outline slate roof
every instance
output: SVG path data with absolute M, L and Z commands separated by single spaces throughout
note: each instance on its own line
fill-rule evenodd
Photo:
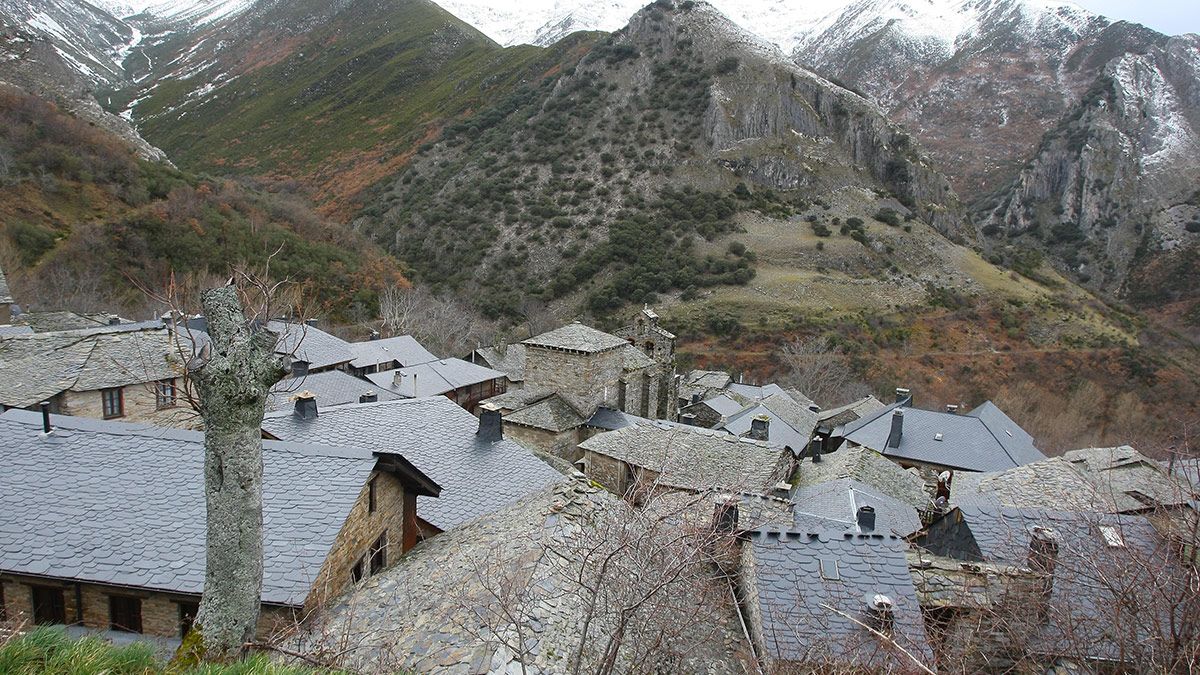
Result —
M 6 337 L 16 335 L 24 335 L 34 333 L 33 329 L 26 325 L 0 325 L 0 337 Z
M 773 383 L 765 385 L 754 385 L 739 383 L 730 383 L 726 389 L 728 391 L 749 400 L 761 399 L 780 394 L 786 394 L 785 390 L 778 385 Z
M 461 359 L 451 358 L 369 375 L 368 379 L 378 387 L 387 389 L 403 397 L 412 398 L 442 395 L 460 388 L 504 377 L 504 373 L 471 363 Z
M 845 665 L 871 669 L 907 671 L 912 663 L 904 655 L 884 645 L 867 630 L 829 607 L 870 625 L 870 603 L 878 593 L 892 600 L 894 610 L 893 639 L 925 663 L 932 663 L 933 658 L 906 559 L 906 543 L 892 535 L 833 532 L 776 531 L 768 529 L 752 532 L 748 542 L 753 562 L 756 595 L 751 601 L 756 603 L 762 627 L 757 629 L 771 663 L 784 662 Z M 837 579 L 826 579 L 822 574 L 823 566 L 828 577 L 836 564 Z
M 273 387 L 267 401 L 266 411 L 292 410 L 294 406 L 294 398 L 298 393 L 307 392 L 314 394 L 319 408 L 359 403 L 362 395 L 372 393 L 377 396 L 379 401 L 388 401 L 401 399 L 399 395 L 365 380 L 341 371 L 327 371 L 294 378 L 283 379 Z
M 504 416 L 505 422 L 541 429 L 557 433 L 577 428 L 588 421 L 564 398 L 557 394 L 553 394 L 536 403 L 516 410 Z
M 290 356 L 294 359 L 308 362 L 310 369 L 321 369 L 349 362 L 354 358 L 350 343 L 320 329 L 303 323 L 280 321 L 268 321 L 267 329 L 277 335 L 276 354 Z
M 418 497 L 418 513 L 423 520 L 442 530 L 450 529 L 563 479 L 562 475 L 518 444 L 508 440 L 491 443 L 479 440 L 476 434 L 479 420 L 449 399 L 438 397 L 422 398 L 320 409 L 316 419 L 302 420 L 287 412 L 267 414 L 263 423 L 264 430 L 277 438 L 330 445 L 350 445 L 401 454 L 443 488 L 439 498 Z
M 1155 602 L 1159 592 L 1173 598 L 1167 584 L 1188 583 L 1186 574 L 1175 575 L 1177 563 L 1149 521 L 1139 516 L 1074 512 L 1040 509 L 1020 509 L 980 503 L 960 506 L 933 523 L 917 543 L 934 554 L 969 561 L 1027 567 L 1033 528 L 1049 528 L 1058 545 L 1045 623 L 1037 635 L 1031 636 L 1029 646 L 1035 653 L 1060 654 L 1086 648 L 1090 658 L 1117 659 L 1122 654 L 1114 636 L 1111 607 L 1119 603 L 1123 611 L 1169 612 L 1178 610 Z M 1156 584 L 1164 584 L 1160 591 L 1140 598 L 1136 592 L 1115 590 L 1117 579 L 1130 570 L 1139 571 L 1141 579 L 1151 569 Z M 1139 633 L 1132 641 L 1143 645 L 1148 636 L 1141 631 L 1154 620 L 1130 622 Z M 1100 528 L 1109 528 L 1123 544 L 1111 546 Z M 1172 617 L 1159 617 L 1158 626 L 1172 625 Z M 1114 585 L 1095 581 L 1102 576 L 1113 576 Z M 1145 600 L 1149 601 L 1141 610 L 1131 606 Z
M 68 311 L 40 311 L 36 312 L 25 312 L 20 315 L 20 321 L 28 325 L 37 333 L 92 329 L 108 326 L 113 316 L 108 314 L 92 314 L 84 315 Z
M 61 416 L 52 417 L 55 432 L 43 435 L 40 414 L 12 409 L 0 416 L 0 434 L 5 440 L 0 462 L 0 571 L 200 595 L 204 582 L 205 548 L 204 447 L 201 433 Z M 264 554 L 263 602 L 274 604 L 302 605 L 337 535 L 377 462 L 371 451 L 267 441 L 263 452 Z
M 741 437 L 749 432 L 754 418 L 763 415 L 769 418 L 768 434 L 770 442 L 788 447 L 795 453 L 799 453 L 807 447 L 816 424 L 817 417 L 815 413 L 800 405 L 787 394 L 774 394 L 730 417 L 720 428 Z
M 526 345 L 588 353 L 598 353 L 612 350 L 628 344 L 626 340 L 590 327 L 578 322 L 575 322 L 522 341 Z
M 909 407 L 901 403 L 893 404 L 843 427 L 840 432 L 850 442 L 874 449 L 891 458 L 907 460 L 971 471 L 999 471 L 1046 458 L 1033 444 L 1032 438 L 989 401 L 967 414 L 955 414 Z M 904 412 L 903 434 L 898 448 L 887 448 L 887 442 L 891 427 L 893 411 L 901 406 Z
M 556 394 L 553 390 L 545 388 L 523 387 L 519 389 L 510 390 L 502 394 L 486 399 L 483 403 L 491 404 L 501 409 L 508 410 L 516 410 L 538 402 Z
M 690 403 L 694 395 L 698 395 L 702 399 L 708 398 L 715 392 L 724 390 L 732 381 L 730 374 L 719 371 L 713 371 L 693 370 L 682 379 L 679 389 L 679 398 Z
M 0 404 L 11 407 L 29 407 L 65 391 L 86 391 L 151 382 L 181 376 L 182 364 L 167 330 L 159 322 L 153 322 L 154 329 L 116 327 L 11 336 L 0 339 Z
M 587 426 L 613 431 L 640 424 L 648 424 L 657 422 L 665 424 L 675 424 L 669 422 L 653 420 L 637 416 L 611 408 L 601 407 L 586 421 Z
M 933 505 L 923 480 L 913 472 L 903 469 L 877 452 L 868 448 L 843 446 L 835 452 L 823 454 L 820 462 L 813 463 L 811 457 L 802 457 L 794 482 L 795 488 L 803 488 L 843 479 L 850 479 L 867 485 L 884 495 L 917 509 L 928 509 Z
M 727 394 L 722 394 L 693 405 L 705 405 L 720 415 L 725 418 L 729 418 L 737 414 L 747 407 L 740 401 Z
M 649 424 L 640 424 L 596 435 L 580 444 L 580 448 L 659 473 L 658 484 L 688 490 L 727 489 L 750 492 L 768 490 L 785 478 L 779 471 L 788 465 L 784 460 L 786 452 L 782 447 L 763 442 L 739 438 L 725 432 L 680 425 L 654 422 Z
M 864 398 L 842 406 L 818 412 L 818 422 L 820 426 L 832 429 L 854 422 L 866 415 L 880 410 L 887 407 L 871 394 Z
M 1188 484 L 1192 486 L 1194 490 L 1200 490 L 1200 458 L 1190 458 L 1188 459 L 1176 459 L 1173 464 L 1166 462 L 1160 463 L 1165 467 L 1169 469 L 1172 475 Z
M 405 335 L 388 338 L 349 343 L 349 348 L 352 358 L 350 365 L 355 368 L 363 368 L 396 362 L 402 367 L 410 366 L 437 360 L 437 357 L 427 350 L 412 336 Z
M 483 347 L 475 351 L 475 357 L 491 368 L 505 373 L 510 382 L 523 382 L 525 378 L 526 358 L 526 347 L 522 344 L 504 345 L 503 352 L 495 346 Z
M 1193 488 L 1188 484 L 1173 477 L 1156 462 L 1128 446 L 1106 448 L 1088 448 L 1069 451 L 1062 458 L 1091 483 L 1098 493 L 1111 502 L 1111 510 L 1118 512 L 1135 512 L 1161 507 L 1179 506 L 1187 504 L 1194 499 Z
M 627 344 L 622 351 L 623 363 L 624 361 L 623 369 L 627 372 L 635 371 L 654 366 L 655 362 L 651 357 L 647 355 L 639 348 L 631 344 Z
M 847 478 L 841 478 L 797 489 L 792 496 L 796 518 L 795 525 L 803 525 L 806 517 L 813 516 L 831 521 L 836 521 L 838 528 L 858 532 L 857 517 L 858 508 L 869 505 L 876 510 L 875 531 L 905 537 L 921 529 L 922 524 L 916 509 L 911 505 L 885 495 L 879 490 L 862 482 Z

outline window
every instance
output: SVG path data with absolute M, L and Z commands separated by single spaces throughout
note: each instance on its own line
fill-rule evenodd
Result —
M 142 620 L 141 599 L 137 597 L 109 595 L 110 628 L 114 630 L 135 633 L 142 633 Z
M 352 568 L 351 573 L 352 582 L 356 583 L 362 580 L 365 575 L 365 558 L 359 558 Z
M 41 586 L 32 586 L 31 590 L 34 622 L 40 625 L 66 624 L 66 618 L 63 592 L 61 588 Z
M 386 566 L 387 533 L 385 531 L 371 546 L 369 551 L 370 565 L 370 573 L 373 575 L 383 570 Z
M 828 580 L 840 580 L 840 575 L 837 561 L 833 559 L 827 559 L 823 558 L 819 560 L 820 573 L 822 578 Z
M 185 637 L 191 630 L 195 622 L 196 617 L 198 614 L 199 604 L 196 602 L 178 602 L 179 624 L 179 634 L 181 639 Z
M 377 509 L 377 483 L 378 477 L 372 477 L 368 483 L 368 513 L 375 513 Z
M 156 383 L 156 406 L 158 410 L 175 407 L 177 402 L 177 395 L 176 380 L 174 378 L 166 380 L 163 380 Z
M 1122 535 L 1117 527 L 1108 525 L 1101 525 L 1099 528 L 1102 536 L 1109 547 L 1125 547 L 1125 543 Z
M 123 388 L 101 389 L 103 415 L 104 419 L 120 418 L 124 416 L 123 396 Z

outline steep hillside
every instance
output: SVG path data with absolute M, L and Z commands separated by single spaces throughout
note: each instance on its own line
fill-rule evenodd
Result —
M 260 267 L 273 252 L 272 275 L 305 283 L 305 293 L 327 313 L 349 319 L 356 312 L 374 312 L 374 293 L 387 283 L 404 283 L 396 263 L 369 244 L 316 216 L 298 197 L 221 180 L 202 179 L 138 157 L 121 139 L 61 111 L 50 103 L 8 86 L 0 86 L 0 260 L 19 303 L 40 309 L 68 307 L 77 311 L 126 309 L 135 312 L 148 303 L 140 288 L 162 289 L 174 273 L 181 279 L 226 278 L 232 265 L 247 263 Z
M 151 159 L 163 159 L 164 155 L 141 138 L 128 121 L 104 109 L 96 99 L 96 91 L 123 86 L 127 83 L 122 63 L 130 51 L 142 38 L 137 29 L 97 7 L 82 0 L 0 0 L 0 81 L 15 85 L 58 103 L 71 112 L 100 126 L 134 144 L 142 156 Z
M 410 262 L 425 282 L 457 289 L 480 289 L 479 304 L 494 314 L 514 313 L 521 295 L 560 297 L 582 292 L 591 311 L 602 312 L 629 301 L 640 302 L 666 291 L 748 280 L 750 259 L 740 253 L 703 259 L 695 254 L 699 241 L 735 229 L 734 213 L 754 210 L 788 218 L 847 185 L 862 187 L 863 211 L 889 201 L 900 215 L 910 210 L 949 237 L 966 231 L 965 214 L 945 179 L 932 168 L 917 144 L 864 99 L 791 64 L 779 51 L 741 30 L 705 3 L 662 3 L 645 8 L 625 29 L 591 50 L 576 69 L 521 90 L 495 107 L 447 129 L 443 140 L 422 156 L 364 212 L 363 227 Z
M 505 95 L 526 78 L 538 79 L 572 57 L 577 45 L 566 43 L 551 51 L 534 48 L 504 49 L 426 0 L 339 0 L 335 2 L 260 0 L 235 14 L 185 30 L 146 17 L 145 31 L 155 33 L 127 63 L 141 84 L 113 99 L 116 107 L 128 105 L 142 132 L 184 167 L 214 172 L 294 177 L 312 188 L 327 212 L 352 212 L 358 192 L 404 165 L 415 148 L 437 133 L 444 123 Z

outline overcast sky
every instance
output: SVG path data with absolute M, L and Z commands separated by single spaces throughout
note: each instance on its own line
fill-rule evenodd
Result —
M 1200 33 L 1200 3 L 1195 0 L 1138 0 L 1132 2 L 1128 0 L 1074 0 L 1077 4 L 1114 20 L 1122 19 L 1139 23 L 1168 35 L 1177 35 L 1183 33 Z

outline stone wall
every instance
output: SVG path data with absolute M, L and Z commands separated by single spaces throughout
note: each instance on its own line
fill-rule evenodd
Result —
M 573 463 L 582 457 L 582 452 L 578 449 L 578 445 L 581 441 L 579 429 L 572 429 L 556 433 L 546 430 L 506 423 L 502 426 L 505 437 L 515 441 L 526 447 L 546 453 Z
M 714 428 L 720 424 L 723 416 L 718 412 L 714 410 L 705 403 L 701 402 L 696 404 L 690 405 L 680 409 L 680 415 L 687 414 L 692 414 L 696 416 L 695 426 L 706 428 Z
M 183 379 L 179 377 L 176 381 L 177 387 L 177 401 L 174 407 L 158 409 L 155 383 L 149 383 L 130 385 L 122 388 L 124 400 L 124 417 L 114 418 L 115 421 L 137 422 L 176 428 L 194 428 L 199 420 L 195 412 L 188 406 L 183 398 Z M 68 391 L 62 394 L 59 403 L 60 414 L 97 419 L 104 419 L 102 394 L 100 390 L 78 392 Z
M 415 495 L 408 494 L 399 478 L 389 472 L 375 471 L 371 477 L 376 486 L 376 509 L 374 513 L 369 512 L 369 481 L 364 486 L 339 532 L 305 603 L 306 611 L 317 610 L 329 598 L 337 595 L 352 583 L 351 571 L 358 559 L 364 559 L 364 578 L 370 574 L 368 554 L 370 547 L 383 533 L 387 532 L 386 565 L 391 566 L 405 550 L 405 543 L 415 544 L 417 533 Z
M 3 587 L 4 616 L 17 622 L 33 620 L 32 601 L 32 586 L 56 587 L 62 590 L 66 622 L 97 630 L 110 630 L 110 598 L 116 596 L 138 598 L 141 602 L 142 634 L 175 639 L 181 637 L 181 606 L 199 603 L 199 596 L 156 592 L 97 584 L 79 583 L 40 579 L 6 574 L 0 581 Z M 258 623 L 258 638 L 265 639 L 294 625 L 295 613 L 289 608 L 274 606 L 263 606 Z
M 527 351 L 525 382 L 528 388 L 542 388 L 557 392 L 581 410 L 592 411 L 601 405 L 616 408 L 619 394 L 618 383 L 623 373 L 623 359 L 620 348 L 598 353 L 583 353 L 552 349 L 528 345 Z

